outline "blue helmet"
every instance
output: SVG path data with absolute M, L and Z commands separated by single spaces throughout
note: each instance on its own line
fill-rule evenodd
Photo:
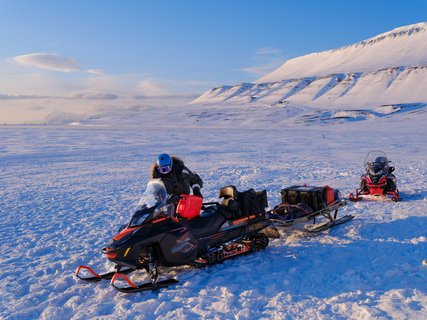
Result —
M 163 153 L 165 154 L 160 154 L 157 158 L 157 169 L 161 174 L 165 174 L 169 173 L 172 169 L 172 163 L 173 163 L 172 159 L 169 154 Z

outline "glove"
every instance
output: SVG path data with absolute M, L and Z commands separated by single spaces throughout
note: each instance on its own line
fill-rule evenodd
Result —
M 199 187 L 197 187 L 193 189 L 193 195 L 198 196 L 203 198 L 203 197 L 202 195 Z

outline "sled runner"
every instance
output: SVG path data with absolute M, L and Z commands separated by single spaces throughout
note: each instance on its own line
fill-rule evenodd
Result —
M 353 219 L 355 217 L 349 214 L 338 219 L 338 212 L 340 207 L 346 205 L 346 201 L 340 198 L 338 191 L 333 189 L 328 186 L 323 187 L 307 186 L 293 186 L 282 189 L 281 193 L 282 197 L 282 203 L 276 206 L 266 214 L 272 222 L 273 220 L 275 226 L 282 227 L 289 227 L 294 225 L 311 221 L 314 223 L 310 226 L 305 226 L 306 231 L 312 233 L 320 232 Z M 325 218 L 326 222 L 316 223 L 316 218 Z
M 383 201 L 389 199 L 396 202 L 401 200 L 399 191 L 397 188 L 397 180 L 395 176 L 392 172 L 394 172 L 395 168 L 388 159 L 384 152 L 377 150 L 368 153 L 364 162 L 366 173 L 360 177 L 360 187 L 357 189 L 355 194 L 350 193 L 349 198 L 350 201 L 368 200 Z
M 79 266 L 76 271 L 76 276 L 84 281 L 95 282 L 105 279 L 110 280 L 110 284 L 117 290 L 127 293 L 163 288 L 178 282 L 175 278 L 159 280 L 160 275 L 159 268 L 189 265 L 197 266 L 217 263 L 233 257 L 264 249 L 269 243 L 268 237 L 278 236 L 278 231 L 269 227 L 271 223 L 266 217 L 267 197 L 265 191 L 256 192 L 252 189 L 244 192 L 238 192 L 234 186 L 227 186 L 220 190 L 219 197 L 223 199 L 222 203 L 214 202 L 202 204 L 201 198 L 183 194 L 176 210 L 167 193 L 164 185 L 158 178 L 148 181 L 147 187 L 129 223 L 121 228 L 108 245 L 102 250 L 106 258 L 115 264 L 114 271 L 99 275 L 88 266 Z M 152 281 L 137 285 L 126 275 L 137 270 L 145 270 Z M 125 282 L 128 286 L 118 286 L 120 281 Z

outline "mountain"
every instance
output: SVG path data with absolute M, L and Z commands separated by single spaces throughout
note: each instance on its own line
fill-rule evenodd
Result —
M 317 107 L 336 109 L 344 108 L 351 109 L 370 108 L 385 105 L 423 103 L 427 102 L 427 47 L 427 23 L 424 22 L 398 28 L 363 41 L 347 46 L 332 50 L 309 54 L 286 61 L 281 67 L 252 83 L 245 83 L 229 86 L 222 86 L 209 90 L 190 103 L 194 105 L 215 104 L 238 105 L 291 105 Z

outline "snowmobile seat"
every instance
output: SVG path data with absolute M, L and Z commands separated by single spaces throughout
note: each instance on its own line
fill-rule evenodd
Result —
M 207 236 L 216 232 L 226 220 L 222 215 L 216 212 L 214 213 L 203 217 L 199 216 L 190 220 L 182 220 L 181 223 L 187 227 L 196 238 L 201 238 Z
M 232 185 L 221 188 L 219 191 L 219 198 L 223 198 L 223 205 L 224 203 L 224 202 L 228 202 L 229 199 L 234 199 L 235 201 L 238 197 L 238 192 L 236 187 Z
M 241 212 L 240 207 L 238 200 L 239 194 L 236 187 L 232 185 L 221 188 L 219 191 L 219 198 L 223 198 L 221 205 L 223 210 L 223 214 L 226 219 L 230 219 L 235 218 L 241 216 Z

